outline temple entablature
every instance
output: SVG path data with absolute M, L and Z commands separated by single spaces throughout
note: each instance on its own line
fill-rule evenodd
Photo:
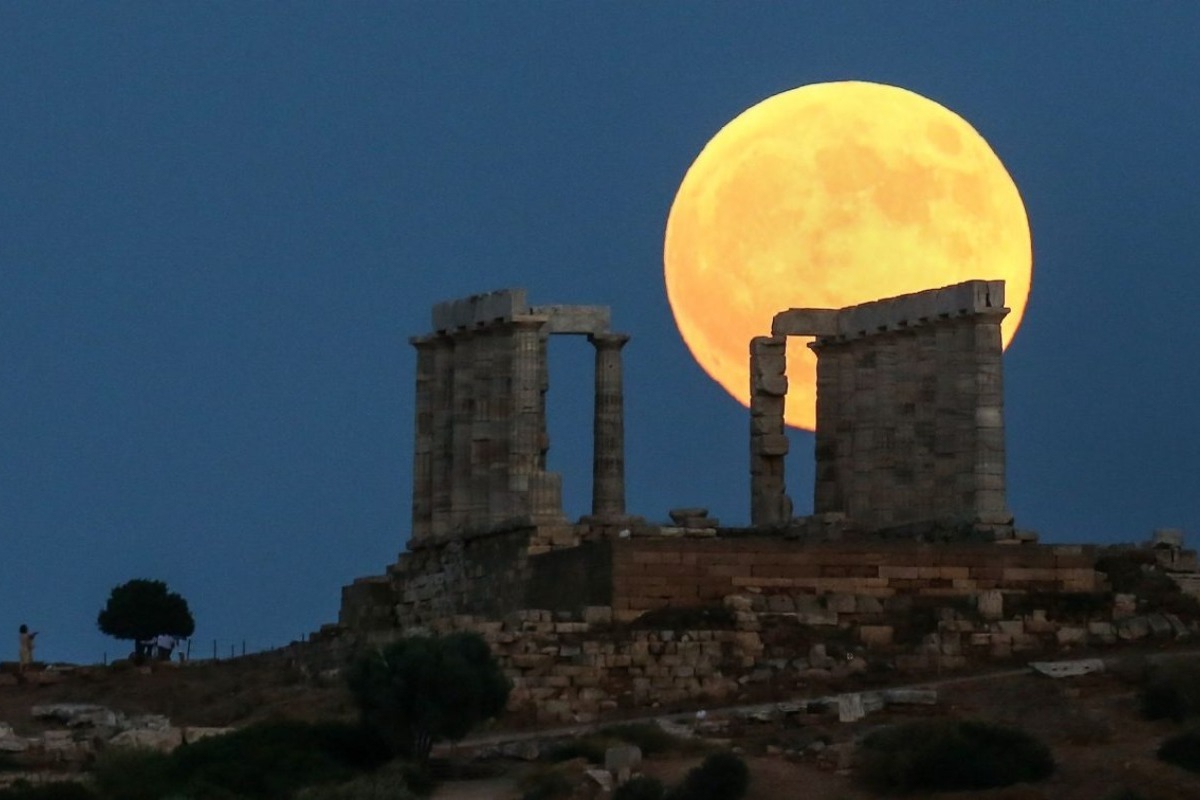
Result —
M 592 520 L 620 520 L 625 515 L 622 347 L 630 337 L 610 330 L 610 310 L 605 306 L 529 305 L 523 289 L 509 289 L 436 304 L 432 312 L 433 333 L 410 339 L 418 354 L 416 389 L 412 549 L 487 530 L 520 526 L 561 526 L 567 523 L 562 509 L 560 476 L 545 469 L 549 445 L 545 396 L 549 386 L 547 339 L 554 334 L 585 335 L 595 348 L 595 374 Z
M 817 514 L 842 514 L 868 530 L 897 529 L 928 521 L 961 523 L 983 537 L 1003 538 L 1013 530 L 1006 502 L 1001 322 L 1005 315 L 1003 281 L 972 281 L 838 309 L 786 309 L 773 318 L 771 336 L 757 337 L 750 342 L 751 404 L 751 520 L 756 527 L 784 527 L 791 524 L 792 505 L 785 488 L 784 459 L 789 449 L 782 419 L 787 391 L 786 350 L 788 336 L 815 337 L 809 346 L 817 356 L 816 463 L 814 510 Z

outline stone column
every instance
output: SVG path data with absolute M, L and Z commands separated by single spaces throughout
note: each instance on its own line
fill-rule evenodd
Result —
M 413 483 L 412 490 L 412 539 L 416 542 L 426 540 L 432 535 L 434 438 L 433 429 L 433 394 L 435 349 L 434 337 L 415 337 L 409 340 L 417 352 L 415 388 Z
M 538 376 L 537 412 L 538 428 L 538 449 L 537 470 L 530 479 L 528 495 L 531 519 L 536 524 L 557 524 L 565 520 L 562 510 L 562 480 L 559 474 L 548 470 L 547 454 L 551 444 L 548 431 L 546 396 L 550 386 L 548 348 L 549 332 L 543 326 L 538 333 L 537 350 Z M 548 317 L 541 317 L 543 323 L 548 321 Z
M 512 372 L 512 330 L 509 324 L 496 324 L 491 327 L 492 349 L 491 375 L 489 394 L 491 400 L 489 468 L 487 480 L 488 500 L 487 504 L 489 525 L 497 525 L 510 519 L 514 513 L 510 503 L 509 481 L 513 407 Z
M 934 437 L 934 485 L 933 508 L 935 518 L 944 519 L 952 518 L 962 510 L 962 499 L 957 482 L 961 467 L 957 460 L 961 447 L 958 428 L 959 412 L 957 405 L 957 375 L 958 361 L 955 351 L 959 346 L 956 328 L 959 324 L 956 319 L 941 319 L 932 326 L 936 352 L 936 374 L 934 380 L 934 406 L 933 415 Z
M 454 449 L 453 426 L 453 342 L 448 336 L 439 334 L 432 337 L 433 351 L 433 376 L 430 389 L 432 444 L 431 475 L 431 532 L 434 537 L 446 538 L 452 530 L 452 494 Z
M 588 336 L 595 349 L 595 376 L 592 516 L 599 518 L 624 516 L 625 511 L 623 393 L 623 372 L 620 349 L 629 341 L 629 335 L 613 333 L 597 333 Z
M 986 523 L 1010 524 L 1012 515 L 1006 503 L 1005 452 L 1003 402 L 1002 354 L 1001 323 L 1009 309 L 1003 308 L 975 317 L 974 336 L 975 387 L 974 432 L 975 443 L 974 462 L 971 467 L 975 480 L 975 496 L 977 520 Z
M 784 461 L 789 445 L 784 429 L 784 405 L 787 389 L 786 364 L 786 336 L 754 337 L 750 343 L 750 426 L 751 524 L 756 527 L 771 527 L 786 525 L 791 519 L 792 504 L 786 493 Z
M 541 331 L 546 319 L 538 317 L 514 318 L 511 328 L 511 394 L 513 403 L 509 423 L 509 488 L 513 514 L 529 519 L 533 512 L 530 495 L 532 488 L 541 469 L 541 443 L 543 429 L 541 387 L 543 367 L 542 363 Z
M 916 388 L 914 438 L 915 481 L 914 486 L 915 518 L 920 519 L 932 519 L 936 517 L 937 503 L 937 465 L 936 440 L 937 418 L 936 407 L 938 379 L 938 367 L 936 329 L 932 323 L 926 322 L 914 328 L 916 356 Z
M 847 370 L 848 358 L 847 346 L 831 338 L 815 340 L 808 345 L 817 357 L 816 377 L 817 383 L 815 449 L 814 513 L 845 512 L 845 483 L 849 476 L 845 474 L 852 442 L 848 436 L 852 423 L 846 398 L 845 383 L 853 378 L 852 370 Z
M 874 523 L 880 527 L 896 523 L 897 486 L 895 478 L 898 450 L 896 443 L 897 411 L 897 361 L 898 335 L 895 331 L 878 332 L 871 340 L 876 356 L 875 383 L 875 432 L 872 450 L 874 469 L 871 475 L 867 494 Z
M 461 532 L 470 527 L 474 506 L 472 490 L 472 427 L 474 412 L 474 335 L 464 331 L 454 334 L 451 410 L 452 440 L 452 452 L 450 526 L 453 533 Z
M 493 435 L 491 422 L 495 397 L 492 392 L 493 368 L 494 331 L 488 326 L 476 330 L 473 335 L 472 374 L 472 386 L 473 402 L 471 420 L 470 508 L 468 515 L 468 525 L 473 530 L 486 529 L 491 522 L 489 512 L 489 480 L 491 467 Z
M 877 411 L 878 407 L 877 385 L 878 371 L 878 355 L 873 346 L 873 338 L 866 337 L 855 339 L 849 343 L 855 390 L 851 403 L 854 426 L 850 437 L 852 442 L 850 478 L 846 487 L 846 512 L 853 519 L 868 525 L 873 524 L 874 518 L 871 493 L 874 476 L 878 468 L 876 444 L 879 435 Z

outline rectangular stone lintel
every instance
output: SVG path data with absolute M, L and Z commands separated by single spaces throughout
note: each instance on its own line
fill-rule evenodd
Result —
M 971 280 L 958 284 L 851 306 L 833 312 L 836 318 L 836 335 L 850 338 L 906 328 L 948 317 L 994 312 L 1004 312 L 1004 281 Z M 815 334 L 822 337 L 834 334 Z
M 548 322 L 544 332 L 554 334 L 589 334 L 606 333 L 610 331 L 611 312 L 608 306 L 557 305 L 543 305 L 530 308 L 529 313 L 548 317 Z
M 838 309 L 829 309 L 791 308 L 776 314 L 773 319 L 771 330 L 772 336 L 835 336 L 838 332 Z

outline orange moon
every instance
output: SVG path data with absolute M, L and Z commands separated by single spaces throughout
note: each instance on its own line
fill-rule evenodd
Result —
M 698 364 L 741 404 L 749 405 L 748 347 L 751 337 L 769 334 L 774 314 L 790 307 L 836 308 L 974 279 L 1005 280 L 1008 314 L 1001 330 L 1007 348 L 1021 323 L 1031 284 L 1032 252 L 1028 217 L 1015 183 L 985 140 L 961 117 L 931 100 L 901 88 L 865 82 L 837 82 L 805 86 L 770 97 L 735 117 L 710 140 L 686 173 L 667 218 L 664 253 L 666 291 L 679 330 Z M 792 339 L 788 345 L 786 422 L 793 427 L 815 429 L 815 357 L 802 340 Z

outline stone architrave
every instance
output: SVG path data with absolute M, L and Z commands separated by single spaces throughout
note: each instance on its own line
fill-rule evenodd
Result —
M 411 548 L 510 525 L 562 524 L 561 477 L 545 468 L 548 443 L 545 394 L 549 387 L 547 340 L 553 334 L 587 335 L 596 349 L 593 515 L 598 518 L 621 518 L 625 512 L 623 390 L 620 350 L 629 337 L 609 331 L 610 311 L 602 306 L 527 305 L 524 290 L 506 290 L 437 304 L 433 310 L 434 333 L 411 339 L 417 355 Z
M 1003 282 L 978 280 L 840 309 L 788 309 L 774 317 L 771 337 L 760 337 L 751 343 L 751 515 L 754 526 L 780 525 L 782 514 L 767 501 L 779 497 L 783 483 L 782 466 L 770 461 L 771 448 L 762 437 L 774 434 L 775 408 L 784 400 L 774 373 L 787 336 L 815 336 L 810 346 L 817 356 L 817 415 L 814 508 L 817 513 L 841 513 L 870 530 L 928 521 L 968 523 L 986 530 L 1012 526 L 1006 503 L 1001 324 L 1005 315 Z

